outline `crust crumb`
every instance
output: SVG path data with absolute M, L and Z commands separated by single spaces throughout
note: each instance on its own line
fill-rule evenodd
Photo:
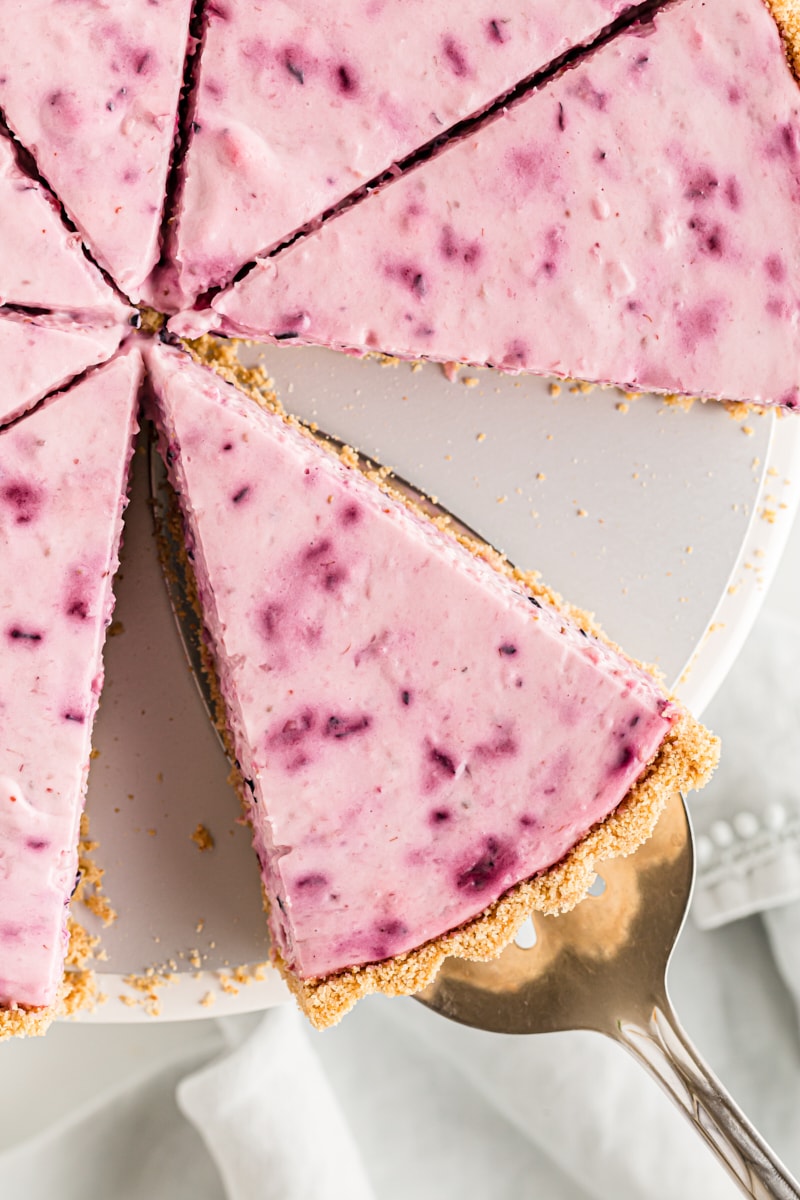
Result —
M 195 842 L 201 852 L 213 850 L 215 843 L 215 839 L 204 824 L 198 823 L 197 827 L 191 835 L 191 840 Z

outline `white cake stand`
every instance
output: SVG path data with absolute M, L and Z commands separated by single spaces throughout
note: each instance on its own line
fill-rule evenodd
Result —
M 779 560 L 800 494 L 800 420 L 769 415 L 735 421 L 720 404 L 696 404 L 687 412 L 650 396 L 628 401 L 617 391 L 551 389 L 547 381 L 463 369 L 452 383 L 438 366 L 385 365 L 306 348 L 268 348 L 262 357 L 287 408 L 370 454 L 431 494 L 522 567 L 539 569 L 546 581 L 578 605 L 595 611 L 607 632 L 636 657 L 657 663 L 691 709 L 700 713 L 726 674 L 754 619 Z M 230 971 L 266 960 L 268 949 L 256 862 L 227 777 L 229 770 L 186 664 L 154 553 L 144 449 L 137 457 L 115 616 L 122 629 L 106 646 L 107 679 L 94 740 L 99 753 L 91 768 L 88 809 L 108 895 L 120 916 L 105 930 L 87 915 L 86 924 L 101 933 L 105 961 L 98 963 L 99 985 L 107 1000 L 79 1019 L 102 1022 L 188 1019 L 261 1009 L 286 1001 L 288 992 L 272 967 L 259 982 L 239 983 Z M 200 823 L 214 836 L 214 850 L 201 851 L 191 836 Z M 157 1003 L 124 979 L 147 974 Z

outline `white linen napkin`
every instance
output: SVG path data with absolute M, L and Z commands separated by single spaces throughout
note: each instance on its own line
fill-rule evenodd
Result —
M 706 929 L 746 915 L 800 899 L 800 733 L 797 726 L 800 709 L 800 530 L 798 526 L 782 562 L 775 597 L 769 596 L 743 651 L 702 719 L 723 739 L 720 765 L 709 785 L 690 800 L 697 841 L 697 884 L 693 910 L 696 921 Z
M 509 1038 L 453 1026 L 413 1002 L 375 998 L 365 1001 L 335 1029 L 315 1035 L 291 1005 L 264 1015 L 196 1023 L 197 1050 L 188 1043 L 171 1061 L 157 1061 L 100 1091 L 89 1103 L 0 1156 L 0 1195 L 5 1200 L 278 1200 L 408 1200 L 517 1200 L 527 1196 L 552 1200 L 731 1200 L 740 1194 L 694 1132 L 657 1087 L 622 1049 L 592 1033 Z M 800 1171 L 800 987 L 791 994 L 777 973 L 760 917 L 707 933 L 689 925 L 681 942 L 674 971 L 674 992 L 687 1027 L 736 1095 L 796 1173 Z M 800 929 L 800 905 L 785 929 L 771 931 L 777 945 L 795 963 Z M 77 1038 L 85 1049 L 100 1030 L 65 1024 L 51 1031 L 52 1046 Z M 0 1073 L 0 1102 L 37 1103 L 19 1084 L 8 1096 Z M 118 1028 L 119 1038 L 147 1038 L 147 1028 Z
M 299 1026 L 299 1015 L 287 1006 L 268 1015 L 241 1045 L 184 1079 L 177 1090 L 178 1106 L 202 1136 L 223 1181 L 228 1200 L 314 1200 L 374 1200 L 355 1145 L 314 1052 Z

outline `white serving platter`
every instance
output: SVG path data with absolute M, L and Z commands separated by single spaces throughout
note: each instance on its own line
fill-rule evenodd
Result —
M 616 390 L 575 391 L 565 384 L 553 395 L 548 381 L 466 369 L 451 383 L 438 366 L 386 365 L 307 348 L 250 350 L 253 362 L 261 355 L 287 408 L 375 458 L 430 494 L 522 567 L 539 569 L 547 582 L 575 603 L 596 613 L 607 632 L 636 657 L 656 663 L 690 706 L 699 712 L 718 686 L 749 628 L 780 556 L 800 493 L 800 419 L 753 415 L 737 423 L 720 404 L 694 404 L 688 412 L 648 396 L 628 401 Z M 206 715 L 180 643 L 155 554 L 144 446 L 137 455 L 115 614 L 123 629 L 106 648 L 107 677 L 94 740 L 98 753 L 90 772 L 88 812 L 116 922 L 101 932 L 105 961 L 98 963 L 99 986 L 108 999 L 81 1020 L 106 1021 L 161 1019 L 183 1019 L 266 1008 L 289 996 L 273 968 L 249 985 L 220 981 L 231 969 L 264 961 L 269 954 L 257 869 L 222 752 Z M 152 968 L 175 977 L 157 988 L 157 1006 L 124 980 Z M 191 837 L 200 822 L 212 833 L 215 848 L 202 852 Z

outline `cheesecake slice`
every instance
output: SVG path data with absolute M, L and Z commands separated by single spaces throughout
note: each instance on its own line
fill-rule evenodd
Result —
M 206 6 L 205 21 L 172 256 L 185 302 L 212 286 L 227 284 L 244 264 L 287 238 L 408 154 L 489 105 L 570 49 L 592 39 L 630 4 L 630 0 L 512 0 L 499 7 L 491 0 L 464 0 L 456 7 L 421 0 L 326 0 L 289 0 L 269 5 L 218 1 Z
M 163 200 L 176 127 L 178 103 L 188 42 L 191 0 L 113 0 L 113 4 L 91 0 L 5 0 L 0 7 L 0 107 L 10 128 L 32 155 L 41 174 L 52 187 L 97 260 L 130 298 L 137 301 L 142 283 L 158 259 Z
M 125 325 L 78 326 L 71 322 L 44 317 L 33 318 L 23 313 L 0 310 L 0 426 L 7 424 L 24 413 L 47 394 L 65 385 L 88 368 L 107 360 L 115 352 L 128 329 Z
M 140 351 L 131 348 L 66 392 L 51 397 L 39 409 L 0 433 L 0 782 L 0 1038 L 12 1033 L 40 1032 L 58 1010 L 63 984 L 67 907 L 76 882 L 78 833 L 89 764 L 92 725 L 103 681 L 102 648 L 113 605 L 111 582 L 117 563 L 129 465 L 136 428 L 142 365 Z
M 499 953 L 531 910 L 563 911 L 581 899 L 593 880 L 596 860 L 631 851 L 649 835 L 667 793 L 703 784 L 716 760 L 716 742 L 667 696 L 653 677 L 610 644 L 588 621 L 483 547 L 464 543 L 315 441 L 295 423 L 260 405 L 181 352 L 161 346 L 146 352 L 162 452 L 183 509 L 187 544 L 261 868 L 275 956 L 307 1014 L 319 1026 L 331 1024 L 366 991 L 412 992 L 426 985 L 447 953 L 482 959 Z
M 456 142 L 257 267 L 212 303 L 221 332 L 364 352 L 378 350 L 403 357 L 463 362 L 651 390 L 795 407 L 800 406 L 800 220 L 800 96 L 776 22 L 763 0 L 677 0 L 590 54 L 470 136 Z M 774 6 L 787 40 L 798 34 L 800 3 L 783 0 Z
M 63 224 L 56 199 L 44 187 L 19 167 L 15 148 L 10 139 L 0 133 L 0 304 L 30 308 L 69 311 L 91 321 L 117 319 L 127 310 L 83 252 L 78 237 Z

